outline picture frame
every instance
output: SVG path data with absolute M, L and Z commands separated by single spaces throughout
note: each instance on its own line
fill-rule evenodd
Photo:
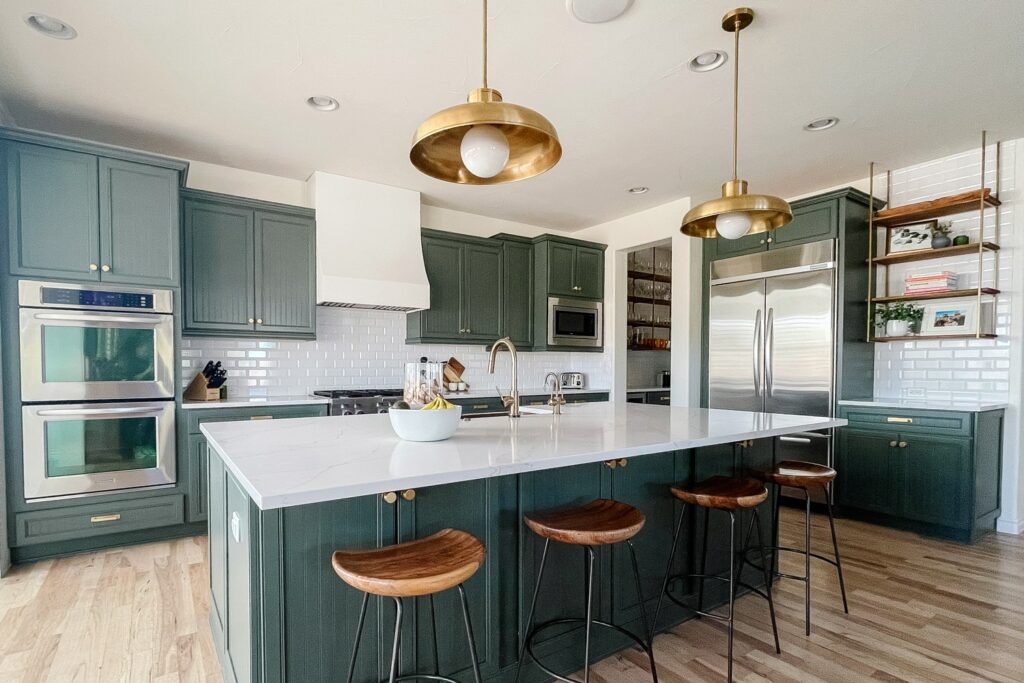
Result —
M 979 326 L 982 334 L 994 334 L 994 301 L 985 301 L 980 304 L 976 299 L 965 298 L 963 299 L 929 303 L 925 305 L 920 334 L 924 336 L 937 336 L 965 334 L 970 335 L 977 334 Z
M 933 231 L 938 223 L 937 219 L 924 222 L 894 227 L 888 230 L 886 246 L 886 255 L 900 253 L 906 253 L 930 250 Z

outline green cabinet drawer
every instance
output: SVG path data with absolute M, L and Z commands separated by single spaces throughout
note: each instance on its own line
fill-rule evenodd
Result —
M 185 410 L 189 434 L 201 434 L 200 427 L 203 423 L 212 422 L 223 422 L 247 420 L 300 418 L 307 417 L 318 417 L 327 415 L 327 404 L 311 404 L 294 406 L 270 406 L 259 408 L 202 408 Z
M 926 410 L 908 410 L 904 409 L 850 406 L 840 406 L 839 415 L 850 421 L 850 426 L 865 429 L 881 429 L 888 433 L 904 432 L 909 433 L 924 433 L 969 436 L 973 433 L 973 413 L 963 412 L 950 412 Z
M 594 402 L 603 402 L 609 400 L 609 393 L 593 392 L 595 393 L 589 393 L 567 394 L 565 397 L 568 404 L 578 404 Z
M 671 391 L 656 391 L 654 392 L 647 392 L 645 399 L 647 404 L 658 405 L 670 405 L 671 401 Z
M 180 524 L 184 522 L 184 496 L 179 494 L 112 502 L 100 502 L 77 506 L 22 513 L 15 516 L 15 542 L 18 546 L 59 541 Z

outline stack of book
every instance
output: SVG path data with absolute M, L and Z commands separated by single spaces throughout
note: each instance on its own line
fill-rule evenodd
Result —
M 958 274 L 947 271 L 931 273 L 909 276 L 905 277 L 905 295 L 933 294 L 954 291 L 958 286 Z

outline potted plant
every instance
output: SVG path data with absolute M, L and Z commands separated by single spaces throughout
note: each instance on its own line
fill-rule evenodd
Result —
M 908 336 L 912 326 L 918 326 L 923 318 L 924 308 L 909 303 L 899 302 L 877 308 L 876 313 L 879 324 L 884 325 L 886 337 L 899 337 Z
M 952 243 L 949 236 L 952 226 L 952 222 L 938 222 L 933 226 L 932 231 L 931 247 L 934 249 L 949 247 Z

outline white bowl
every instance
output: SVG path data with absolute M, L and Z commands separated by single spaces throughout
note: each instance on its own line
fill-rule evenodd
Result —
M 402 439 L 408 441 L 425 442 L 440 441 L 450 438 L 458 428 L 462 413 L 462 405 L 453 408 L 440 410 L 399 410 L 391 409 L 388 414 L 394 431 Z

